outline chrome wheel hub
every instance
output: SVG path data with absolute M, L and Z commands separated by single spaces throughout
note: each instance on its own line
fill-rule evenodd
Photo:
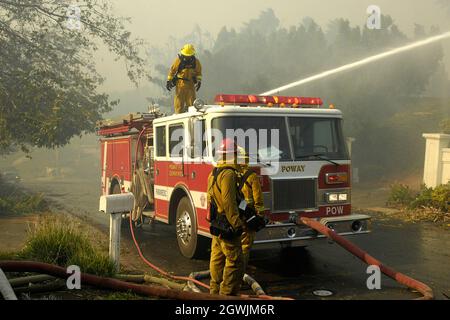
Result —
M 188 212 L 184 211 L 178 219 L 176 224 L 176 228 L 177 236 L 181 241 L 184 245 L 187 245 L 190 241 L 192 234 L 192 222 Z

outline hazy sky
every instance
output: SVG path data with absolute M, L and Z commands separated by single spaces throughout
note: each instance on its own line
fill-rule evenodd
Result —
M 437 0 L 280 0 L 191 0 L 187 1 L 177 0 L 111 0 L 118 15 L 129 17 L 133 20 L 128 28 L 135 36 L 143 38 L 153 45 L 164 45 L 169 36 L 181 37 L 191 32 L 195 24 L 208 31 L 214 36 L 223 26 L 232 27 L 238 29 L 247 21 L 257 17 L 262 10 L 272 8 L 283 26 L 295 25 L 302 21 L 304 17 L 309 16 L 325 28 L 330 20 L 337 18 L 348 18 L 353 25 L 363 25 L 367 19 L 366 10 L 369 5 L 379 5 L 383 14 L 390 14 L 399 26 L 401 30 L 409 34 L 413 31 L 415 22 L 426 26 L 437 25 L 444 31 L 450 30 L 450 13 L 440 7 Z M 131 85 L 126 76 L 123 65 L 113 62 L 112 58 L 102 52 L 98 59 L 98 71 L 107 78 L 104 86 L 105 90 L 124 91 L 130 89 Z M 447 55 L 446 62 L 450 70 L 450 40 L 445 43 Z

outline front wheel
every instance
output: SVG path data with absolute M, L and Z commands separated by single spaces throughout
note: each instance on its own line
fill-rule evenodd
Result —
M 111 189 L 111 194 L 120 194 L 122 193 L 121 189 L 120 184 L 116 182 L 117 183 L 114 183 L 112 188 Z
M 198 235 L 197 232 L 197 222 L 195 214 L 190 201 L 188 197 L 183 197 L 179 202 L 176 213 L 176 232 L 178 245 L 182 255 L 188 258 L 198 258 L 206 255 L 207 251 L 208 239 Z

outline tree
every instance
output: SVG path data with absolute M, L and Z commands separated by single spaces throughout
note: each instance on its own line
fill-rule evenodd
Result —
M 276 31 L 279 26 L 279 20 L 274 13 L 273 9 L 268 9 L 261 12 L 257 19 L 251 19 L 245 26 L 244 32 L 259 33 L 263 35 L 271 33 Z
M 447 0 L 436 0 L 435 2 L 441 7 L 447 10 L 448 14 L 450 14 L 450 2 Z
M 124 28 L 128 19 L 116 17 L 112 14 L 112 8 L 107 0 L 79 0 L 77 7 L 68 6 L 67 1 L 55 0 L 0 0 L 0 152 L 4 152 L 20 146 L 26 152 L 30 146 L 53 148 L 64 145 L 75 135 L 81 135 L 94 129 L 96 121 L 100 119 L 103 112 L 108 111 L 115 105 L 115 101 L 109 101 L 108 95 L 99 92 L 99 86 L 104 80 L 96 71 L 92 56 L 98 48 L 98 44 L 102 43 L 116 56 L 116 60 L 124 59 L 128 76 L 136 85 L 144 76 L 148 75 L 140 50 L 143 44 L 142 40 L 131 38 L 131 34 Z

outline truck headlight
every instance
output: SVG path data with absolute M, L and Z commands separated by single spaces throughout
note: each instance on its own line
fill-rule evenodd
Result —
M 348 202 L 348 193 L 327 193 L 326 196 L 326 201 L 329 203 Z
M 348 200 L 348 196 L 347 193 L 343 193 L 339 194 L 338 198 L 341 203 L 341 201 L 344 202 Z
M 336 202 L 337 202 L 339 197 L 337 193 L 331 193 L 327 194 L 327 202 L 331 203 Z

